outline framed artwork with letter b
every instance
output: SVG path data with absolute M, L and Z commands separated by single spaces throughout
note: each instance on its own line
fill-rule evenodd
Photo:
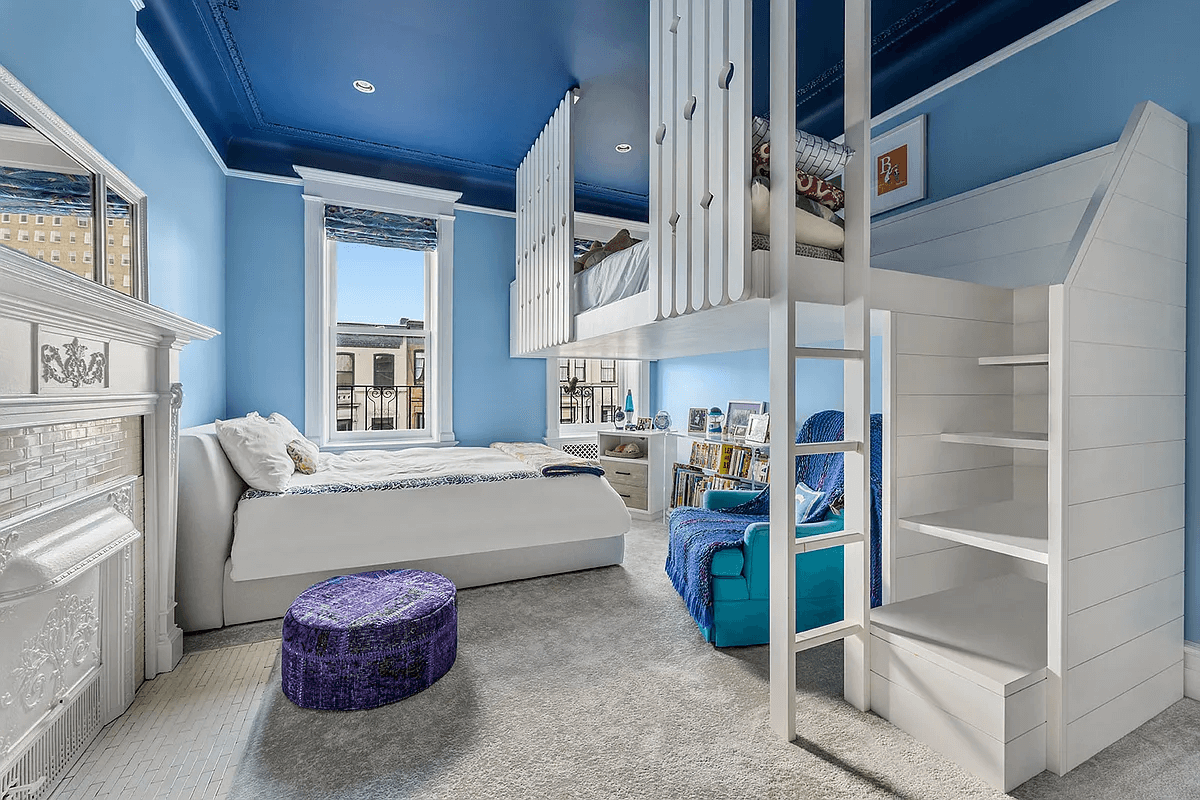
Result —
M 871 148 L 874 161 L 874 194 L 872 200 L 872 214 L 892 209 L 924 198 L 926 193 L 925 171 L 926 115 L 921 115 L 872 140 Z

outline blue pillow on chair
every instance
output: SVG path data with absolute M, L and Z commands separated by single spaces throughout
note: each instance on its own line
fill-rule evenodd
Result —
M 825 494 L 824 492 L 812 489 L 802 482 L 798 481 L 796 485 L 795 499 L 796 509 L 796 519 L 797 523 L 801 523 L 805 521 L 811 509 L 824 498 Z

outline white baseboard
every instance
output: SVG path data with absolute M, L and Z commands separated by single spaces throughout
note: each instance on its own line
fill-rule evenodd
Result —
M 1193 699 L 1200 700 L 1200 643 L 1184 642 L 1185 696 Z

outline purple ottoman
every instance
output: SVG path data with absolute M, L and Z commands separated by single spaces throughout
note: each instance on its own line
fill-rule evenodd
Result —
M 335 577 L 308 588 L 292 603 L 283 620 L 281 672 L 283 693 L 300 707 L 327 710 L 352 710 L 372 708 L 408 697 L 430 686 L 450 669 L 456 659 L 457 643 L 456 587 L 450 580 L 438 574 L 416 570 L 387 570 Z

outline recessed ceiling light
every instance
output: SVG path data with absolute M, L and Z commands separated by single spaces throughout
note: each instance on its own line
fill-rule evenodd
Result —
M 620 143 L 615 146 L 616 152 L 624 154 L 631 152 L 633 148 L 630 144 L 626 143 Z
M 352 83 L 355 89 L 360 92 L 369 94 L 375 92 L 375 86 L 368 81 L 362 80 L 356 80 Z

